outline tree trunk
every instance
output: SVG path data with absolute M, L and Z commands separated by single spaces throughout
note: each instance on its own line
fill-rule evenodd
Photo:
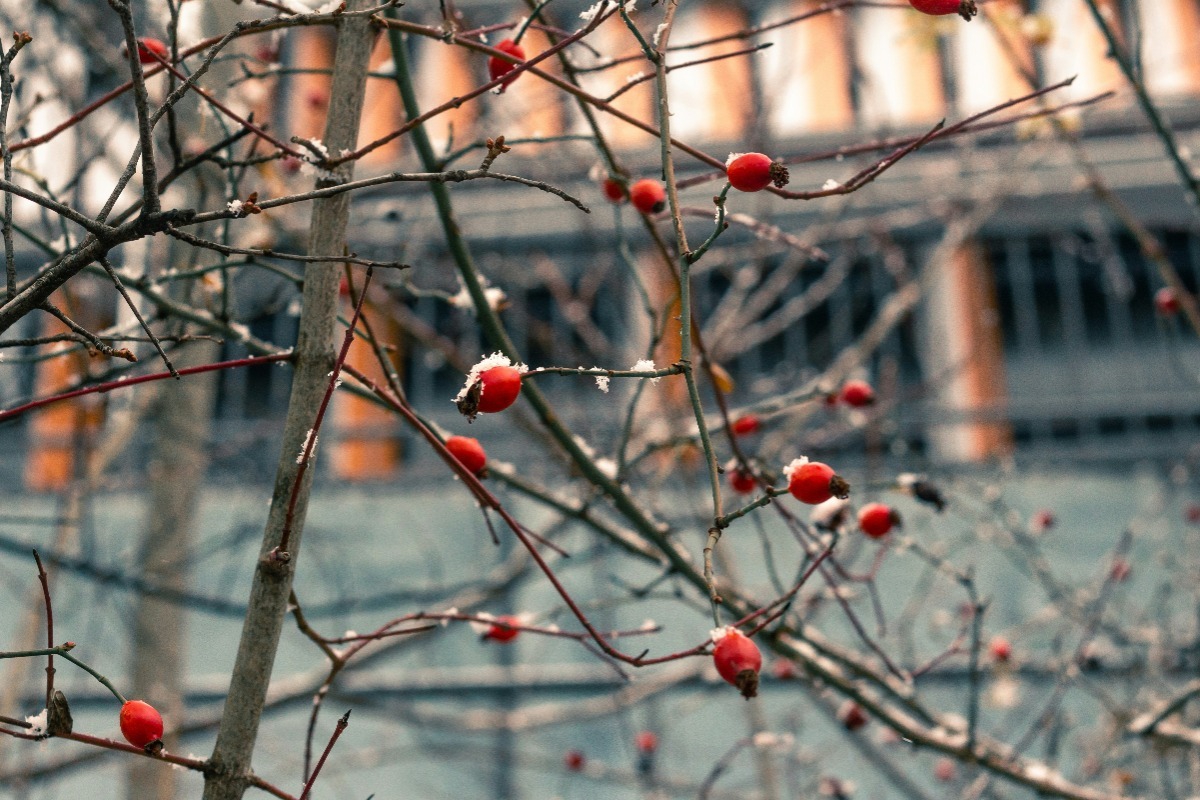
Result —
M 298 559 L 313 470 L 309 469 L 298 486 L 292 530 L 288 546 L 290 560 L 282 564 L 267 557 L 279 544 L 298 469 L 297 456 L 311 430 L 335 360 L 334 335 L 338 298 L 338 264 L 327 262 L 309 264 L 305 271 L 303 305 L 295 354 L 293 383 L 270 511 L 257 562 L 248 607 L 217 740 L 205 785 L 204 800 L 239 800 L 245 790 L 252 755 Z M 339 26 L 325 144 L 331 154 L 355 147 L 374 31 L 366 17 L 343 18 Z M 350 197 L 345 193 L 314 201 L 307 253 L 311 255 L 343 252 Z M 351 179 L 354 164 L 346 163 L 331 181 L 319 180 L 317 186 L 334 184 Z M 348 0 L 349 12 L 370 7 L 369 0 Z
M 154 585 L 184 591 L 189 585 L 190 552 L 196 526 L 196 510 L 207 467 L 207 448 L 216 384 L 216 373 L 204 373 L 159 386 L 154 419 L 155 437 L 149 472 L 150 499 L 138 556 L 137 573 Z M 173 728 L 183 720 L 184 705 L 186 609 L 177 601 L 143 595 L 135 608 L 129 699 L 143 699 L 156 707 Z M 149 759 L 130 759 L 126 774 L 126 796 L 131 800 L 173 800 L 177 772 Z M 219 355 L 218 345 L 199 341 L 178 352 L 174 360 L 178 368 L 210 363 Z M 177 750 L 177 738 L 169 733 L 165 741 L 167 751 Z

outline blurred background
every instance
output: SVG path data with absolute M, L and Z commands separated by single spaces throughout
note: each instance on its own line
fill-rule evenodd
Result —
M 925 472 L 952 498 L 948 515 L 898 497 L 910 534 L 973 569 L 990 606 L 987 626 L 1017 643 L 1017 665 L 995 669 L 985 724 L 1008 735 L 1039 724 L 1040 702 L 1059 688 L 1055 658 L 1071 646 L 1041 615 L 1111 580 L 1110 557 L 1126 530 L 1135 536 L 1108 612 L 1124 632 L 1095 645 L 1096 685 L 1070 694 L 1059 710 L 1064 729 L 1101 719 L 1112 694 L 1133 702 L 1148 673 L 1179 681 L 1197 668 L 1192 561 L 1200 519 L 1200 347 L 1183 314 L 1155 302 L 1172 272 L 1193 295 L 1200 280 L 1200 218 L 1082 0 L 991 0 L 974 22 L 918 15 L 904 3 L 796 2 L 684 2 L 671 41 L 672 134 L 712 155 L 759 150 L 787 162 L 797 192 L 843 183 L 911 138 L 1073 76 L 1071 85 L 981 120 L 979 130 L 929 143 L 856 193 L 805 202 L 748 194 L 730 198 L 731 226 L 694 272 L 698 322 L 708 359 L 727 375 L 729 404 L 764 419 L 752 451 L 774 470 L 799 452 L 828 460 L 870 496 L 892 492 L 896 472 Z M 872 731 L 848 737 L 837 722 L 837 698 L 772 673 L 759 703 L 737 705 L 699 659 L 639 672 L 631 683 L 572 643 L 529 636 L 502 647 L 460 627 L 390 647 L 343 676 L 320 719 L 325 728 L 352 706 L 352 725 L 317 797 L 694 797 L 725 754 L 731 761 L 710 796 L 962 797 L 974 776 Z M 291 371 L 273 364 L 221 372 L 193 385 L 91 395 L 0 424 L 2 647 L 34 647 L 43 633 L 31 546 L 54 567 L 56 626 L 104 673 L 165 694 L 186 731 L 173 750 L 209 752 L 274 475 Z M 560 186 L 592 207 L 588 216 L 549 194 L 482 180 L 453 186 L 456 218 L 489 282 L 504 292 L 502 319 L 529 365 L 628 367 L 650 354 L 661 368 L 676 357 L 670 331 L 651 349 L 654 308 L 670 306 L 670 277 L 654 272 L 654 239 L 633 210 L 604 200 L 599 183 L 610 172 L 571 96 L 527 74 L 507 89 L 438 116 L 427 126 L 446 168 L 476 167 L 483 138 L 503 135 L 512 147 L 496 168 Z M 438 459 L 395 416 L 340 393 L 324 432 L 299 593 L 322 631 L 368 630 L 397 612 L 476 606 L 571 622 L 518 553 L 489 545 L 484 520 Z M 385 337 L 411 403 L 448 432 L 480 437 L 492 459 L 541 484 L 561 482 L 564 465 L 531 448 L 532 415 L 484 416 L 468 428 L 450 401 L 487 345 L 462 300 L 438 217 L 425 185 L 399 182 L 355 194 L 349 238 L 358 255 L 413 264 L 376 282 L 365 311 Z M 124 80 L 116 18 L 96 4 L 0 2 L 5 25 L 35 34 L 21 62 L 26 95 L 41 93 L 20 121 L 25 136 L 41 133 Z M 285 137 L 323 135 L 333 34 L 303 28 L 255 38 L 220 62 L 209 85 Z M 535 529 L 552 529 L 575 555 L 562 572 L 606 624 L 635 627 L 648 617 L 665 626 L 655 649 L 693 645 L 704 606 L 652 568 L 637 569 L 509 484 L 505 497 Z M 1195 172 L 1200 133 L 1200 4 L 1195 0 L 1099 0 Z M 299 303 L 295 264 L 258 258 L 208 271 L 178 241 L 114 251 L 119 265 L 151 279 L 196 270 L 192 302 L 282 348 L 294 345 Z M 18 798 L 152 796 L 144 773 L 125 788 L 123 760 L 69 744 L 0 741 L 0 793 Z M 137 139 L 130 108 L 111 107 L 32 153 L 24 167 L 94 214 Z M 919 664 L 955 638 L 961 592 L 951 579 L 916 568 L 879 573 L 870 593 L 893 614 L 890 632 L 908 664 Z M 300 747 L 323 661 L 290 627 L 275 666 L 279 684 L 255 768 L 298 788 Z M 653 82 L 628 30 L 615 18 L 570 52 L 583 86 L 637 119 L 652 120 Z M 118 374 L 108 363 L 57 342 L 5 348 L 0 368 L 0 408 Z M 601 394 L 590 378 L 537 379 L 569 425 L 605 457 L 628 412 L 632 381 Z M 704 478 L 694 446 L 647 465 L 640 478 L 657 512 L 683 528 L 704 531 Z M 423 109 L 479 86 L 488 75 L 481 55 L 417 36 L 406 39 Z M 254 190 L 271 197 L 311 187 L 312 175 L 287 159 L 208 175 L 171 202 L 212 209 Z M 1082 735 L 1044 748 L 1068 770 L 1154 795 L 1133 751 L 1100 750 Z M 456 10 L 462 31 L 519 22 L 530 10 L 518 2 L 410 2 L 402 17 L 435 26 Z M 384 41 L 375 54 L 361 141 L 374 140 L 405 121 Z M 306 238 L 307 211 L 256 215 L 226 232 L 234 244 L 298 251 Z M 639 434 L 651 444 L 689 435 L 687 396 L 667 382 L 649 388 Z M 661 176 L 658 140 L 610 115 L 599 123 L 629 179 Z M 676 159 L 685 217 L 703 240 L 723 177 L 682 154 Z M 789 400 L 789 393 L 827 374 L 869 378 L 878 402 L 867 411 Z M 104 689 L 64 665 L 59 673 L 81 729 L 114 736 L 115 713 Z M 79 276 L 61 301 L 99 329 L 129 315 L 100 276 Z M 271 9 L 193 0 L 179 7 L 189 42 Z M 66 232 L 19 204 L 18 268 L 31 275 Z M 39 709 L 40 662 L 3 661 L 3 708 Z M 358 175 L 421 169 L 404 136 L 360 161 Z M 923 678 L 922 689 L 951 705 L 966 676 L 958 661 Z M 164 511 L 154 477 L 196 483 L 195 507 Z M 220 121 L 197 110 L 179 140 L 193 150 L 221 137 Z M 49 315 L 30 315 L 6 337 L 32 340 L 65 330 Z M 194 345 L 200 360 L 239 359 L 252 351 L 231 339 Z M 768 588 L 778 576 L 768 557 L 745 560 L 739 581 Z M 813 620 L 854 642 L 830 601 L 812 600 Z M 200 779 L 188 773 L 164 782 L 157 797 L 197 797 Z M 587 3 L 555 0 L 546 13 L 570 30 Z M 139 19 L 147 34 L 166 38 L 163 8 L 144 2 Z M 776 751 L 737 743 L 764 730 L 796 737 Z M 190 520 L 182 542 L 164 545 L 159 528 L 177 513 Z M 758 518 L 742 535 L 787 540 L 786 526 Z M 662 13 L 646 1 L 634 17 L 649 36 Z M 633 736 L 643 729 L 659 734 L 659 751 L 639 754 Z M 525 50 L 539 53 L 556 34 L 532 27 Z M 354 348 L 349 362 L 379 375 L 368 348 Z M 569 748 L 587 754 L 582 774 L 563 767 Z M 983 797 L 1032 796 L 988 786 Z

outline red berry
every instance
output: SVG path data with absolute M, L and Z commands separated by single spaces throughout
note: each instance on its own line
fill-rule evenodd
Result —
M 511 626 L 518 626 L 522 624 L 520 620 L 512 616 L 499 616 L 495 620 L 483 635 L 483 638 L 499 642 L 509 642 L 516 638 L 520 632 L 519 628 Z
M 1035 513 L 1031 521 L 1031 529 L 1036 533 L 1042 533 L 1055 526 L 1056 520 L 1053 512 L 1047 509 L 1043 509 Z
M 756 696 L 762 662 L 762 656 L 757 646 L 751 639 L 735 628 L 726 628 L 725 634 L 717 641 L 713 651 L 713 660 L 718 672 L 724 680 L 739 689 L 743 696 L 748 699 Z
M 1165 317 L 1173 316 L 1179 312 L 1181 308 L 1181 304 L 1178 295 L 1174 289 L 1170 287 L 1163 287 L 1156 292 L 1154 298 L 1154 303 L 1157 313 Z
M 863 407 L 874 403 L 875 399 L 874 391 L 868 382 L 860 380 L 850 380 L 845 383 L 841 389 L 840 398 L 845 404 L 854 407 Z
M 731 427 L 732 432 L 738 436 L 742 436 L 752 434 L 758 431 L 761 426 L 761 420 L 754 414 L 747 414 L 737 418 L 732 422 Z
M 616 204 L 623 203 L 626 199 L 626 193 L 623 184 L 615 179 L 611 178 L 606 178 L 602 184 L 602 190 L 607 199 Z
M 950 782 L 954 780 L 957 774 L 957 770 L 954 761 L 947 757 L 943 757 L 936 762 L 934 769 L 934 775 L 936 779 L 942 782 Z
M 659 744 L 657 735 L 650 731 L 641 731 L 635 735 L 635 747 L 639 753 L 646 754 L 653 754 L 657 749 Z
M 329 101 L 328 95 L 322 90 L 318 89 L 311 89 L 305 95 L 305 101 L 310 108 L 315 109 L 320 109 L 326 107 Z
M 631 185 L 629 192 L 631 202 L 636 209 L 646 215 L 662 212 L 666 206 L 666 193 L 664 187 L 659 181 L 651 179 L 642 179 Z
M 868 536 L 872 538 L 880 538 L 884 536 L 895 526 L 899 524 L 899 516 L 895 510 L 883 503 L 869 503 L 860 509 L 858 515 L 859 528 Z
M 515 64 L 497 56 L 491 56 L 488 60 L 489 77 L 493 80 L 507 75 L 515 69 Z M 496 45 L 496 49 L 509 55 L 520 61 L 525 60 L 525 53 L 522 47 L 509 39 L 504 39 Z M 516 74 L 504 79 L 500 85 L 499 91 L 503 92 L 520 74 Z
M 469 470 L 477 475 L 484 469 L 487 459 L 485 451 L 477 439 L 469 437 L 454 435 L 446 440 L 445 445 L 452 455 Z
M 570 771 L 575 772 L 579 772 L 583 770 L 586 764 L 586 759 L 583 753 L 577 749 L 572 749 L 567 752 L 564 757 L 564 766 Z
M 758 484 L 753 474 L 748 471 L 738 468 L 736 468 L 728 472 L 729 482 L 734 491 L 740 494 L 748 494 L 754 492 Z
M 124 703 L 120 711 L 119 722 L 122 734 L 131 745 L 155 752 L 162 749 L 163 722 L 160 713 L 149 704 L 139 700 L 132 700 Z
M 1185 518 L 1188 523 L 1193 524 L 1200 524 L 1200 504 L 1194 503 L 1190 503 L 1185 510 Z
M 1129 577 L 1131 573 L 1131 566 L 1128 561 L 1122 558 L 1118 558 L 1112 564 L 1110 572 L 1110 577 L 1113 582 L 1120 583 L 1125 582 Z
M 974 0 L 909 0 L 911 6 L 920 12 L 931 15 L 939 15 L 958 14 L 968 21 L 977 13 L 977 8 Z
M 1012 647 L 1010 642 L 1002 636 L 996 636 L 991 641 L 989 645 L 989 652 L 993 660 L 1000 662 L 1007 662 L 1011 658 L 1012 652 Z
M 817 505 L 835 496 L 843 499 L 849 496 L 849 484 L 824 463 L 808 461 L 788 468 L 788 490 L 796 499 L 808 504 Z
M 838 712 L 838 718 L 843 726 L 850 731 L 855 731 L 860 729 L 866 725 L 869 720 L 868 716 L 864 709 L 856 703 L 848 700 L 842 706 Z
M 778 680 L 794 680 L 797 676 L 797 671 L 793 662 L 781 659 L 778 659 L 772 663 L 772 674 Z
M 479 412 L 492 413 L 502 411 L 514 403 L 521 390 L 521 373 L 516 369 L 510 366 L 495 366 L 481 373 L 479 377 L 482 392 L 479 399 L 478 408 Z
M 169 50 L 166 44 L 160 40 L 152 37 L 144 37 L 137 40 L 138 58 L 139 62 L 143 64 L 155 64 L 159 62 L 156 56 L 165 60 L 169 60 Z
M 732 187 L 743 192 L 758 192 L 773 184 L 780 189 L 787 184 L 789 179 L 788 170 L 780 163 L 772 161 L 768 156 L 760 153 L 747 153 L 731 158 L 727 165 L 727 177 Z

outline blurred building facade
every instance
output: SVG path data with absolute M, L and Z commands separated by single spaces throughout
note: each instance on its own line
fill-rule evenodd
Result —
M 913 316 L 894 326 L 864 365 L 883 399 L 884 427 L 845 425 L 811 443 L 818 448 L 860 447 L 864 437 L 888 442 L 884 455 L 948 463 L 1019 457 L 1187 456 L 1200 426 L 1200 349 L 1180 321 L 1155 315 L 1152 298 L 1163 278 L 1125 225 L 1085 183 L 1079 159 L 1095 165 L 1105 184 L 1162 246 L 1170 262 L 1193 293 L 1200 278 L 1200 220 L 1134 102 L 1082 0 L 994 0 L 982 7 L 990 22 L 926 17 L 903 7 L 848 7 L 829 13 L 812 0 L 724 2 L 685 3 L 672 38 L 672 64 L 701 61 L 671 73 L 673 134 L 722 159 L 730 151 L 760 150 L 792 161 L 792 188 L 813 190 L 848 177 L 888 151 L 832 155 L 857 143 L 920 134 L 942 119 L 953 122 L 1067 77 L 1075 81 L 1045 99 L 1053 107 L 1115 91 L 1115 97 L 1065 114 L 1061 130 L 1046 120 L 1028 120 L 929 145 L 851 196 L 788 203 L 746 195 L 734 198 L 730 207 L 826 251 L 828 259 L 810 258 L 732 228 L 697 271 L 696 298 L 711 355 L 734 377 L 736 406 L 818 374 L 870 329 L 898 285 L 922 275 L 925 300 Z M 545 193 L 477 182 L 455 186 L 456 214 L 485 275 L 508 295 L 505 319 L 530 364 L 630 366 L 647 335 L 615 235 L 641 260 L 649 242 L 630 211 L 608 209 L 596 186 L 594 145 L 556 140 L 588 130 L 572 97 L 527 74 L 502 94 L 467 103 L 429 123 L 436 145 L 445 153 L 497 134 L 519 144 L 499 162 L 503 169 L 561 186 L 593 207 L 588 217 Z M 462 366 L 488 351 L 469 313 L 446 301 L 458 290 L 427 190 L 418 184 L 397 184 L 357 195 L 353 239 L 360 255 L 404 259 L 420 268 L 372 300 L 372 313 L 399 338 L 395 358 L 412 400 L 450 423 Z M 1101 4 L 1126 42 L 1141 42 L 1139 73 L 1184 143 L 1200 153 L 1200 0 L 1103 0 Z M 288 134 L 321 136 L 332 42 L 327 32 L 305 29 L 283 42 L 282 64 L 314 71 L 278 74 L 251 63 L 246 97 Z M 285 408 L 287 370 L 264 368 L 223 373 L 219 400 L 226 460 L 249 459 Z M 413 459 L 394 420 L 351 398 L 337 405 L 334 470 L 345 477 L 387 478 Z M 606 56 L 636 56 L 636 46 L 620 21 L 610 20 L 590 40 L 598 53 L 574 55 L 587 88 L 638 119 L 653 120 L 651 82 L 629 86 L 648 70 L 637 57 L 603 70 Z M 423 106 L 434 106 L 487 80 L 483 56 L 414 36 L 410 41 Z M 239 275 L 243 319 L 254 332 L 288 345 L 295 308 L 288 283 Z M 599 121 L 629 177 L 657 177 L 658 140 L 610 115 Z M 381 43 L 361 140 L 371 141 L 404 121 Z M 579 425 L 598 424 L 591 381 L 563 380 L 544 385 Z M 457 1 L 464 30 L 516 21 L 527 11 L 520 2 Z M 36 417 L 26 427 L 32 453 L 69 452 L 77 413 L 50 425 Z M 680 153 L 684 205 L 710 211 L 717 181 L 699 181 L 709 170 Z M 401 140 L 364 158 L 358 173 L 417 168 L 412 149 Z M 927 269 L 954 213 L 986 209 L 968 237 Z M 10 396 L 43 392 L 61 378 L 48 363 L 23 373 Z M 567 28 L 584 5 L 565 0 L 550 7 Z M 267 194 L 295 179 L 276 169 L 261 177 Z M 532 28 L 526 52 L 545 48 L 549 35 Z M 437 6 L 404 12 L 438 25 Z M 761 52 L 704 60 L 769 42 Z M 1001 119 L 1034 109 L 1028 104 L 997 116 Z M 737 315 L 758 308 L 755 326 Z M 1079 137 L 1077 151 L 1061 137 Z

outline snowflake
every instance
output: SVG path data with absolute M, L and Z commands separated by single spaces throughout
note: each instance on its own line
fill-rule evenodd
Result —
M 829 179 L 823 184 L 822 189 L 824 191 L 829 191 L 838 189 L 843 185 L 833 178 Z
M 236 216 L 243 216 L 244 202 L 238 198 L 227 203 L 227 209 Z

